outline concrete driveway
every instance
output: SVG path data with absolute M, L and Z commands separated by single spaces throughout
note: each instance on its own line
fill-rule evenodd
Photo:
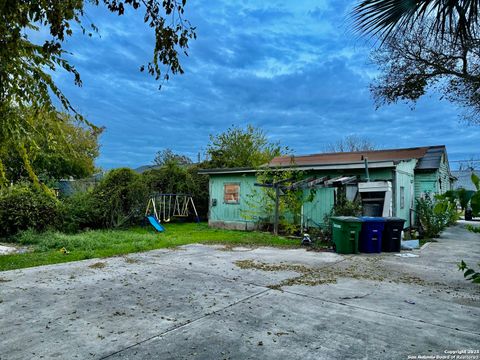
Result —
M 404 359 L 416 355 L 448 355 L 445 351 L 480 350 L 480 286 L 466 282 L 456 265 L 461 259 L 472 265 L 480 260 L 480 236 L 466 231 L 461 224 L 446 230 L 438 241 L 415 253 L 419 257 L 403 258 L 391 254 L 343 256 L 330 253 L 309 252 L 303 249 L 285 250 L 269 248 L 232 248 L 193 245 L 174 250 L 161 250 L 115 258 L 90 260 L 0 273 L 0 359 L 297 359 Z

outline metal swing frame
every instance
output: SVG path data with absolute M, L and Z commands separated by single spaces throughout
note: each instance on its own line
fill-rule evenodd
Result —
M 151 205 L 152 205 L 156 218 L 160 221 L 159 215 L 163 218 L 163 222 L 170 222 L 172 217 L 185 218 L 189 217 L 189 206 L 191 203 L 191 207 L 195 216 L 196 222 L 199 222 L 199 218 L 193 199 L 192 195 L 188 194 L 168 194 L 159 193 L 152 195 L 147 205 L 146 215 L 147 215 Z M 156 204 L 158 204 L 158 213 L 157 209 Z M 168 201 L 168 207 L 166 206 Z

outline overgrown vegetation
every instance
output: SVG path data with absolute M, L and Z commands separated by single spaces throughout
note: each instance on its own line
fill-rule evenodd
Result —
M 346 197 L 346 195 L 341 191 L 338 192 L 337 200 L 334 206 L 329 213 L 324 216 L 324 226 L 321 230 L 319 235 L 322 242 L 327 243 L 331 241 L 332 237 L 332 217 L 337 216 L 360 216 L 362 213 L 362 206 L 360 200 L 349 201 Z
M 468 267 L 468 265 L 462 260 L 460 264 L 458 266 L 459 270 L 463 272 L 465 279 L 474 283 L 480 284 L 480 272 L 477 271 L 472 268 Z M 480 263 L 476 264 L 480 267 Z
M 289 149 L 281 146 L 278 142 L 270 142 L 262 129 L 249 125 L 245 129 L 234 126 L 231 127 L 224 132 L 219 134 L 210 136 L 210 142 L 207 148 L 208 157 L 210 157 L 209 166 L 214 168 L 233 167 L 247 167 L 254 168 L 270 162 L 274 157 L 287 154 Z
M 32 229 L 38 231 L 42 231 L 54 227 L 58 225 L 59 215 L 58 201 L 50 194 L 29 184 L 21 184 L 12 187 L 0 189 L 0 237 L 10 237 L 23 230 Z
M 253 246 L 268 246 L 291 247 L 298 246 L 298 242 L 281 237 L 261 232 L 249 232 L 212 229 L 205 223 L 179 223 L 175 224 L 165 224 L 166 232 L 159 234 L 148 228 L 137 227 L 126 230 L 93 230 L 75 234 L 67 234 L 56 231 L 50 231 L 39 233 L 31 230 L 18 234 L 14 239 L 16 244 L 29 247 L 31 252 L 26 253 L 0 256 L 0 270 L 6 270 L 72 261 L 113 256 L 162 248 L 169 248 L 193 243 Z
M 480 235 L 480 226 L 467 225 L 466 227 L 468 231 L 475 233 L 479 233 Z
M 459 215 L 456 209 L 456 205 L 455 201 L 444 196 L 437 196 L 434 200 L 429 196 L 425 196 L 424 198 L 416 199 L 417 205 L 417 214 L 424 233 L 423 234 L 425 238 L 433 238 L 438 237 L 441 232 L 448 226 L 452 225 L 459 219 Z
M 293 184 L 298 181 L 302 180 L 305 176 L 304 172 L 288 170 L 280 171 L 277 169 L 263 169 L 258 171 L 256 183 L 266 185 L 264 186 L 255 186 L 250 192 L 246 200 L 248 210 L 243 211 L 241 215 L 246 219 L 256 221 L 259 226 L 264 229 L 271 229 L 274 219 L 275 213 L 276 191 L 271 185 L 277 183 L 281 183 L 282 187 L 281 194 L 279 198 L 279 228 L 282 232 L 290 235 L 297 233 L 300 229 L 300 216 L 302 203 L 312 201 L 314 194 L 312 189 L 309 196 L 305 197 L 305 190 L 301 188 L 293 189 L 287 189 Z

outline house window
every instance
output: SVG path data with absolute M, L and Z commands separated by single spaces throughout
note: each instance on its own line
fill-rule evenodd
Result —
M 240 188 L 240 184 L 236 183 L 226 183 L 228 184 L 224 184 L 224 203 L 229 204 L 238 204 L 239 202 Z
M 401 186 L 400 187 L 400 209 L 404 209 L 405 207 L 405 187 Z

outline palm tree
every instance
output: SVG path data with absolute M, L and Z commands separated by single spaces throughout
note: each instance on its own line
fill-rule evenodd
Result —
M 416 24 L 425 20 L 429 20 L 429 31 L 433 32 L 435 36 L 441 39 L 446 35 L 454 35 L 455 40 L 465 43 L 478 38 L 480 0 L 362 0 L 353 10 L 356 29 L 363 33 L 379 37 L 383 42 L 390 36 L 402 31 L 408 31 Z

